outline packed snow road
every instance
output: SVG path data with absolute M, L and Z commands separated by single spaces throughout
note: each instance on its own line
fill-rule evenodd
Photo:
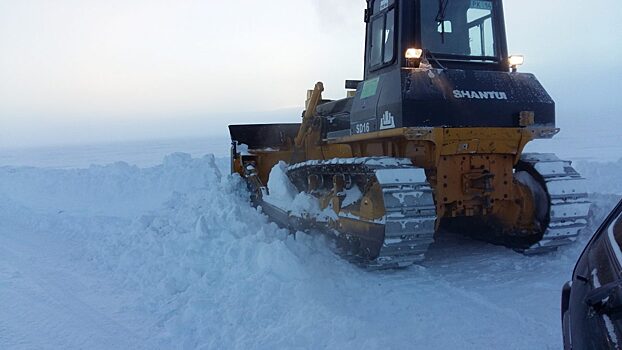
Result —
M 529 257 L 459 236 L 440 236 L 423 265 L 399 271 L 365 272 L 335 256 L 328 240 L 299 233 L 293 236 L 277 227 L 251 207 L 241 181 L 220 170 L 227 163 L 208 156 L 196 159 L 184 154 L 172 154 L 156 167 L 140 168 L 123 163 L 64 170 L 30 167 L 0 167 L 0 348 L 5 349 L 215 349 L 320 348 L 558 349 L 562 346 L 559 318 L 560 287 L 569 277 L 577 257 L 590 234 L 586 231 L 578 244 L 553 254 Z M 618 196 L 591 194 L 596 204 L 591 225 L 594 229 Z M 615 164 L 595 163 L 588 168 L 604 177 Z M 609 193 L 621 193 L 613 184 L 608 185 Z

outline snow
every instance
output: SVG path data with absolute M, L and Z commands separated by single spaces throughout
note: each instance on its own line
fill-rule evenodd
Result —
M 222 136 L 207 136 L 202 138 L 148 140 L 127 142 L 67 145 L 27 148 L 0 148 L 0 165 L 7 166 L 31 166 L 51 168 L 87 168 L 92 165 L 106 165 L 121 161 L 143 167 L 149 167 L 161 164 L 164 156 L 178 152 L 188 153 L 196 157 L 202 156 L 208 153 L 214 155 L 221 160 L 227 160 L 221 164 L 227 166 L 230 153 L 231 142 L 227 131 L 223 130 Z
M 358 186 L 353 186 L 349 189 L 345 189 L 345 195 L 346 195 L 341 205 L 343 209 L 344 208 L 355 203 L 359 201 L 363 198 L 363 194 L 359 188 Z
M 619 341 L 615 330 L 616 329 L 613 322 L 609 316 L 607 315 L 603 315 L 603 319 L 605 322 L 605 326 L 606 326 L 609 337 L 609 338 L 613 344 L 613 345 L 617 347 L 619 345 Z
M 565 169 L 566 163 L 564 162 L 542 162 L 535 164 L 535 168 L 538 172 L 540 174 L 544 176 L 551 175 L 557 175 L 566 173 Z
M 617 162 L 622 156 L 622 144 L 619 140 L 619 131 L 622 126 L 622 120 L 617 113 L 604 114 L 596 107 L 591 115 L 580 116 L 576 115 L 568 115 L 561 113 L 557 116 L 557 126 L 561 128 L 561 132 L 552 139 L 535 140 L 527 145 L 525 152 L 553 153 L 565 160 L 597 162 Z
M 412 165 L 412 161 L 408 159 L 400 158 L 372 157 L 364 157 L 362 158 L 334 158 L 327 161 L 328 164 L 338 165 L 343 164 L 365 164 L 371 166 L 395 166 L 395 167 L 404 165 L 408 166 Z M 288 169 L 294 170 L 299 168 L 303 166 L 312 166 L 317 165 L 325 161 L 314 160 L 310 160 L 305 162 L 299 163 L 293 165 Z
M 620 181 L 622 174 L 622 158 L 620 158 L 617 162 L 610 162 L 580 161 L 575 163 L 576 168 L 586 179 L 588 188 L 590 192 L 609 193 L 613 193 L 622 195 L 622 181 Z M 622 157 L 622 153 L 618 155 Z
M 297 189 L 290 181 L 286 174 L 288 165 L 284 162 L 281 161 L 273 167 L 270 173 L 268 184 L 269 194 L 262 199 L 267 202 L 281 208 L 287 208 L 291 206 L 298 193 Z
M 569 178 L 565 179 L 564 178 L 560 179 L 556 179 L 547 183 L 547 188 L 551 196 L 578 195 L 584 194 L 588 192 L 587 187 L 585 180 L 581 179 L 577 179 Z
M 326 217 L 334 217 L 335 215 L 334 211 L 328 209 L 324 211 L 321 210 L 320 205 L 317 199 L 311 195 L 304 193 L 298 193 L 294 199 L 288 207 L 291 214 L 295 216 L 302 217 L 309 216 L 321 221 L 326 221 Z
M 302 218 L 311 218 L 317 221 L 325 222 L 330 218 L 336 218 L 335 212 L 329 208 L 322 210 L 318 200 L 311 195 L 304 193 L 299 193 L 286 174 L 288 166 L 286 163 L 281 161 L 274 166 L 270 172 L 268 184 L 268 194 L 263 197 L 264 201 L 286 212 L 290 215 Z
M 554 219 L 571 218 L 584 217 L 585 213 L 589 212 L 590 207 L 590 203 L 571 203 L 569 204 L 559 205 L 554 208 L 551 213 L 551 217 Z
M 424 169 L 384 169 L 380 170 L 377 170 L 375 174 L 378 180 L 382 184 L 398 184 L 421 183 L 425 183 L 427 180 Z
M 529 257 L 460 236 L 442 235 L 431 249 L 424 264 L 399 271 L 365 272 L 335 255 L 332 241 L 300 233 L 289 235 L 251 207 L 245 188 L 238 177 L 228 175 L 228 160 L 199 152 L 162 154 L 163 147 L 145 146 L 135 161 L 124 159 L 122 145 L 102 153 L 99 165 L 82 165 L 84 158 L 69 154 L 64 165 L 60 156 L 52 163 L 39 156 L 26 163 L 0 168 L 0 349 L 213 349 L 320 348 L 543 349 L 561 348 L 559 301 L 562 285 L 570 276 L 576 259 L 589 238 L 589 232 L 582 233 L 578 243 L 553 254 Z M 617 175 L 622 163 L 588 162 L 586 175 L 601 174 L 595 179 L 587 179 L 591 199 L 596 203 L 589 226 L 593 231 L 619 197 L 611 193 L 621 193 Z M 286 190 L 280 193 L 295 203 L 298 199 Z
M 237 145 L 237 153 L 239 153 L 244 156 L 246 156 L 250 155 L 249 150 L 249 146 L 245 144 L 241 144 Z

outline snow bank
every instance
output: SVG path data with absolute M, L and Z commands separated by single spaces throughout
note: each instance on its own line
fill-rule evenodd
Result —
M 47 253 L 38 247 L 44 235 L 62 247 L 60 251 L 82 266 L 82 274 L 94 277 L 107 288 L 95 285 L 90 293 L 96 295 L 101 290 L 127 291 L 134 298 L 108 311 L 107 317 L 129 328 L 139 328 L 161 348 L 173 349 L 358 348 L 403 348 L 468 349 L 503 348 L 526 349 L 560 347 L 559 310 L 560 288 L 569 277 L 582 245 L 578 244 L 551 255 L 526 257 L 501 247 L 495 247 L 461 237 L 441 237 L 433 247 L 425 264 L 405 270 L 371 273 L 357 269 L 332 253 L 332 245 L 324 239 L 299 233 L 293 236 L 280 229 L 250 205 L 245 187 L 237 176 L 222 175 L 212 157 L 194 158 L 180 153 L 166 158 L 161 166 L 138 168 L 124 163 L 71 170 L 28 168 L 0 168 L 0 239 L 18 231 L 21 245 L 31 244 L 43 257 Z M 604 215 L 606 207 L 615 201 L 614 197 L 594 197 L 599 204 L 598 215 Z M 136 319 L 150 319 L 154 322 L 142 324 L 131 323 Z M 51 264 L 63 266 L 62 261 L 50 259 Z M 0 324 L 11 324 L 11 319 L 0 319 Z M 0 259 L 0 286 L 3 280 Z M 51 332 L 45 337 L 54 338 L 56 333 Z M 74 288 L 69 277 L 67 288 Z M 72 309 L 89 309 L 81 305 Z
M 163 165 L 143 169 L 120 163 L 83 169 L 61 170 L 29 168 L 0 168 L 0 219 L 4 224 L 0 232 L 4 235 L 16 229 L 30 231 L 28 240 L 39 241 L 44 233 L 65 242 L 70 260 L 96 268 L 104 279 L 112 279 L 118 289 L 130 291 L 139 296 L 124 312 L 144 314 L 159 320 L 148 332 L 165 348 L 261 348 L 270 344 L 279 344 L 285 347 L 304 344 L 303 340 L 291 336 L 292 329 L 281 332 L 284 327 L 309 327 L 309 314 L 330 316 L 330 310 L 313 310 L 317 307 L 300 301 L 312 297 L 301 282 L 315 280 L 311 275 L 333 268 L 353 268 L 334 256 L 322 238 L 312 238 L 305 235 L 293 236 L 271 223 L 250 205 L 245 186 L 237 176 L 223 177 L 211 156 L 195 159 L 183 154 L 175 154 L 165 158 Z M 309 339 L 310 343 L 327 344 L 325 339 Z
M 165 346 L 188 348 L 288 348 L 297 347 L 314 348 L 331 346 L 338 338 L 343 345 L 352 322 L 335 322 L 334 309 L 318 304 L 316 293 L 322 294 L 341 279 L 333 280 L 324 276 L 332 270 L 344 270 L 356 277 L 363 273 L 335 257 L 322 238 L 300 234 L 293 236 L 277 227 L 251 207 L 244 186 L 239 178 L 213 176 L 185 193 L 175 193 L 160 209 L 136 219 L 126 231 L 109 232 L 103 241 L 95 237 L 90 245 L 91 259 L 102 269 L 116 278 L 123 288 L 140 291 L 141 298 L 135 302 L 139 311 L 158 316 L 160 322 L 153 331 Z M 331 334 L 329 338 L 318 336 L 315 323 L 321 319 L 328 323 L 320 328 Z
M 218 160 L 225 159 L 224 165 L 228 164 L 230 156 L 230 139 L 227 133 L 223 135 L 197 138 L 169 139 L 158 139 L 128 142 L 101 143 L 29 148 L 6 148 L 0 147 L 0 164 L 14 166 L 33 166 L 47 168 L 87 168 L 92 164 L 105 165 L 121 161 L 144 167 L 151 167 L 162 164 L 162 159 L 167 155 L 177 152 L 189 153 L 194 157 L 201 157 L 207 154 L 215 154 Z
M 0 194 L 36 210 L 97 215 L 132 217 L 156 208 L 174 192 L 187 192 L 214 181 L 222 176 L 215 164 L 215 159 L 212 155 L 194 159 L 188 154 L 176 153 L 166 157 L 161 165 L 149 168 L 141 168 L 120 162 L 104 166 L 92 166 L 86 169 L 53 169 L 0 167 Z
M 137 220 L 128 231 L 119 234 L 96 256 L 97 262 L 121 278 L 124 287 L 139 290 L 144 297 L 141 307 L 143 311 L 161 316 L 160 334 L 163 341 L 173 339 L 182 340 L 185 348 L 221 348 L 236 345 L 241 348 L 251 348 L 259 335 L 267 335 L 278 319 L 294 312 L 284 305 L 268 302 L 271 298 L 288 298 L 284 295 L 288 285 L 294 285 L 305 275 L 301 268 L 303 260 L 289 246 L 296 243 L 287 234 L 268 222 L 248 205 L 247 195 L 239 190 L 241 184 L 231 179 L 232 183 L 211 182 L 211 186 L 188 193 L 176 195 L 165 204 L 166 208 Z M 96 251 L 101 247 L 92 247 Z

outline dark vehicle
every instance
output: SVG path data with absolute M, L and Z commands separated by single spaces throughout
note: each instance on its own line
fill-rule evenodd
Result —
M 562 318 L 565 349 L 622 349 L 622 203 L 621 201 L 598 230 L 588 245 L 580 258 L 574 271 L 572 281 L 567 283 L 564 287 L 562 297 Z

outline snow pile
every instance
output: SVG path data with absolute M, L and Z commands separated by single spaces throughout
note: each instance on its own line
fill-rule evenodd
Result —
M 322 211 L 316 198 L 306 193 L 299 193 L 295 186 L 292 184 L 287 175 L 287 164 L 281 161 L 273 167 L 270 173 L 268 184 L 269 194 L 263 198 L 266 202 L 284 210 L 295 216 L 304 217 L 312 217 L 318 220 L 325 220 L 329 217 L 335 217 L 336 214 L 330 210 L 326 210 Z
M 182 340 L 183 348 L 257 348 L 259 338 L 268 344 L 279 344 L 285 347 L 295 346 L 295 340 L 288 341 L 278 329 L 301 323 L 312 311 L 313 305 L 299 304 L 299 300 L 292 300 L 302 280 L 310 279 L 308 268 L 324 264 L 327 256 L 334 262 L 328 250 L 320 249 L 321 253 L 312 250 L 303 243 L 306 239 L 312 247 L 315 243 L 308 237 L 299 237 L 302 242 L 296 242 L 292 236 L 270 223 L 249 206 L 247 196 L 239 180 L 229 179 L 222 182 L 212 182 L 190 193 L 178 194 L 166 203 L 164 209 L 142 217 L 128 231 L 116 235 L 96 258 L 98 263 L 120 278 L 123 287 L 141 291 L 141 311 L 160 316 L 159 329 L 154 331 L 168 347 L 174 344 L 171 340 Z M 321 260 L 314 259 L 312 255 L 321 255 Z
M 45 347 L 47 341 L 61 348 L 263 349 L 268 348 L 412 348 L 465 349 L 503 348 L 528 349 L 560 347 L 559 306 L 560 288 L 570 275 L 582 244 L 571 246 L 555 254 L 529 257 L 462 237 L 441 237 L 431 250 L 424 265 L 405 270 L 370 273 L 358 269 L 332 253 L 330 241 L 299 233 L 294 236 L 279 228 L 251 206 L 244 185 L 238 177 L 221 174 L 213 157 L 194 158 L 179 153 L 167 157 L 162 165 L 142 169 L 124 163 L 69 170 L 30 168 L 0 168 L 0 287 L 0 298 L 20 298 L 8 308 L 0 308 L 0 348 L 10 348 L 18 344 L 35 344 L 31 348 Z M 616 198 L 595 196 L 599 215 L 603 215 Z M 36 279 L 23 287 L 27 292 L 8 293 L 16 289 L 18 275 Z M 291 201 L 292 208 L 299 199 L 285 188 L 280 195 Z M 118 343 L 133 333 L 141 341 Z M 76 323 L 88 325 L 66 335 Z M 41 343 L 22 341 L 35 336 L 41 337 Z M 37 300 L 53 300 L 36 309 Z M 50 305 L 60 305 L 55 313 L 49 313 Z M 46 275 L 54 282 L 44 283 Z M 59 321 L 53 318 L 65 311 Z
M 136 300 L 126 307 L 129 311 L 158 319 L 149 332 L 159 345 L 166 348 L 262 348 L 269 345 L 288 348 L 302 345 L 306 347 L 325 347 L 341 337 L 337 334 L 327 339 L 315 336 L 290 336 L 311 329 L 309 315 L 332 320 L 332 309 L 313 302 L 316 289 L 334 284 L 326 273 L 332 269 L 358 275 L 362 273 L 333 255 L 322 238 L 303 235 L 292 236 L 272 223 L 251 207 L 245 187 L 237 176 L 223 177 L 215 166 L 213 157 L 193 159 L 186 155 L 176 154 L 166 158 L 161 166 L 144 169 L 129 166 L 122 163 L 79 170 L 5 169 L 0 175 L 4 180 L 17 186 L 3 186 L 3 191 L 9 194 L 4 202 L 10 210 L 23 205 L 8 200 L 13 197 L 37 209 L 14 210 L 18 217 L 35 215 L 36 230 L 51 230 L 85 243 L 73 256 L 96 266 L 101 274 L 111 277 L 120 288 L 136 293 Z M 349 321 L 342 324 L 328 326 L 345 332 Z M 134 219 L 128 219 L 132 212 L 142 212 Z M 130 212 L 126 204 L 137 202 Z M 60 195 L 58 202 L 49 199 Z M 19 196 L 20 191 L 26 191 L 24 197 Z
M 290 181 L 286 174 L 288 165 L 284 162 L 281 161 L 273 167 L 270 173 L 268 183 L 269 195 L 265 196 L 264 200 L 279 207 L 285 208 L 289 206 L 294 200 L 298 192 L 294 185 Z
M 31 208 L 44 211 L 49 210 L 68 213 L 80 213 L 92 215 L 107 215 L 131 217 L 141 214 L 146 210 L 155 209 L 174 192 L 188 192 L 222 176 L 216 165 L 214 157 L 210 155 L 203 158 L 193 159 L 187 154 L 176 153 L 165 157 L 163 164 L 149 168 L 140 168 L 121 162 L 105 166 L 92 166 L 86 169 L 48 169 L 43 171 L 39 168 L 0 168 L 0 193 Z

